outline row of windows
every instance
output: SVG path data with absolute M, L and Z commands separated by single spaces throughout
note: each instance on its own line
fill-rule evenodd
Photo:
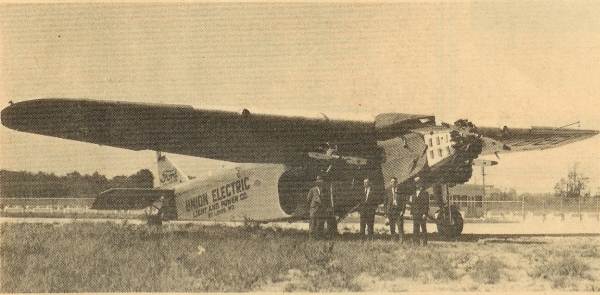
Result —
M 436 141 L 436 145 L 440 145 L 443 142 L 448 143 L 448 134 L 446 134 L 444 135 L 437 136 L 435 137 Z M 429 140 L 429 146 L 432 147 L 433 147 L 433 137 L 430 137 Z
M 444 157 L 444 150 L 441 149 L 443 148 L 438 148 L 437 151 L 437 156 L 441 158 L 442 157 Z M 450 155 L 451 151 L 449 146 L 446 146 L 445 149 L 445 156 Z M 435 158 L 435 155 L 434 150 L 430 150 L 429 153 L 430 158 L 433 159 Z

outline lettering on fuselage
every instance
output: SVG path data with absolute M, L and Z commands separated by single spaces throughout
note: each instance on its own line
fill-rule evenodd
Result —
M 177 172 L 175 169 L 171 169 L 163 171 L 160 177 L 160 183 L 170 183 L 177 180 L 178 177 Z
M 185 200 L 185 208 L 186 212 L 192 212 L 192 217 L 197 218 L 206 215 L 211 218 L 224 213 L 235 209 L 235 203 L 248 198 L 247 192 L 251 187 L 249 181 L 249 177 L 243 177 L 221 186 L 212 189 L 191 198 Z

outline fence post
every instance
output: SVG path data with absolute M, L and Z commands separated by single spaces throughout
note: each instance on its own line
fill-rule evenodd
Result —
M 580 221 L 582 221 L 583 217 L 582 218 L 581 205 L 581 193 L 579 194 L 578 203 L 578 213 Z
M 522 215 L 522 219 L 525 220 L 525 195 L 522 195 L 521 210 Z

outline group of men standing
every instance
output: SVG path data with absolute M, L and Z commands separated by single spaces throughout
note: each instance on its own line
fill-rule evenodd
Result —
M 331 193 L 326 187 L 321 176 L 317 176 L 315 183 L 315 186 L 310 189 L 307 197 L 309 205 L 309 211 L 310 221 L 309 225 L 310 237 L 314 239 L 320 238 L 323 235 L 324 225 L 327 224 L 327 231 L 329 236 L 334 236 L 337 232 L 337 221 L 335 218 L 334 209 L 334 205 Z
M 393 177 L 390 182 L 390 186 L 386 189 L 383 202 L 386 216 L 390 227 L 390 232 L 399 242 L 404 242 L 404 215 L 408 204 L 409 205 L 413 220 L 413 238 L 415 242 L 423 245 L 427 245 L 427 231 L 426 224 L 429 208 L 429 196 L 422 181 L 417 178 L 409 180 L 399 186 L 397 178 Z M 328 190 L 322 178 L 318 175 L 315 185 L 308 193 L 308 202 L 310 206 L 310 238 L 318 238 L 323 235 L 324 225 L 327 224 L 327 232 L 330 237 L 337 233 L 337 222 L 334 212 L 334 201 L 332 197 L 332 192 Z M 374 235 L 374 228 L 375 214 L 381 200 L 372 189 L 369 178 L 365 178 L 363 182 L 363 193 L 361 202 L 355 207 L 360 215 L 360 233 L 363 238 L 372 240 Z
M 410 205 L 413 222 L 413 240 L 426 246 L 427 242 L 427 232 L 426 223 L 429 210 L 429 195 L 422 182 L 411 180 L 406 181 L 403 185 L 399 185 L 396 177 L 392 177 L 389 188 L 386 191 L 386 197 L 384 201 L 384 206 L 390 229 L 390 234 L 396 237 L 397 241 L 404 242 L 404 216 L 407 206 Z M 398 231 L 396 234 L 396 228 Z

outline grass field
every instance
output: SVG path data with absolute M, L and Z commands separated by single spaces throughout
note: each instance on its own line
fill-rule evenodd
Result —
M 175 292 L 198 291 L 436 291 L 578 290 L 600 291 L 600 237 L 520 237 L 507 239 L 490 236 L 467 236 L 457 242 L 433 241 L 425 248 L 399 244 L 382 236 L 371 242 L 361 242 L 355 234 L 346 234 L 333 241 L 307 241 L 305 231 L 269 227 L 263 229 L 248 227 L 231 227 L 215 225 L 171 225 L 158 229 L 124 223 L 120 224 L 109 223 L 93 224 L 78 223 L 66 224 L 0 224 L 0 292 L 121 292 L 166 291 Z

